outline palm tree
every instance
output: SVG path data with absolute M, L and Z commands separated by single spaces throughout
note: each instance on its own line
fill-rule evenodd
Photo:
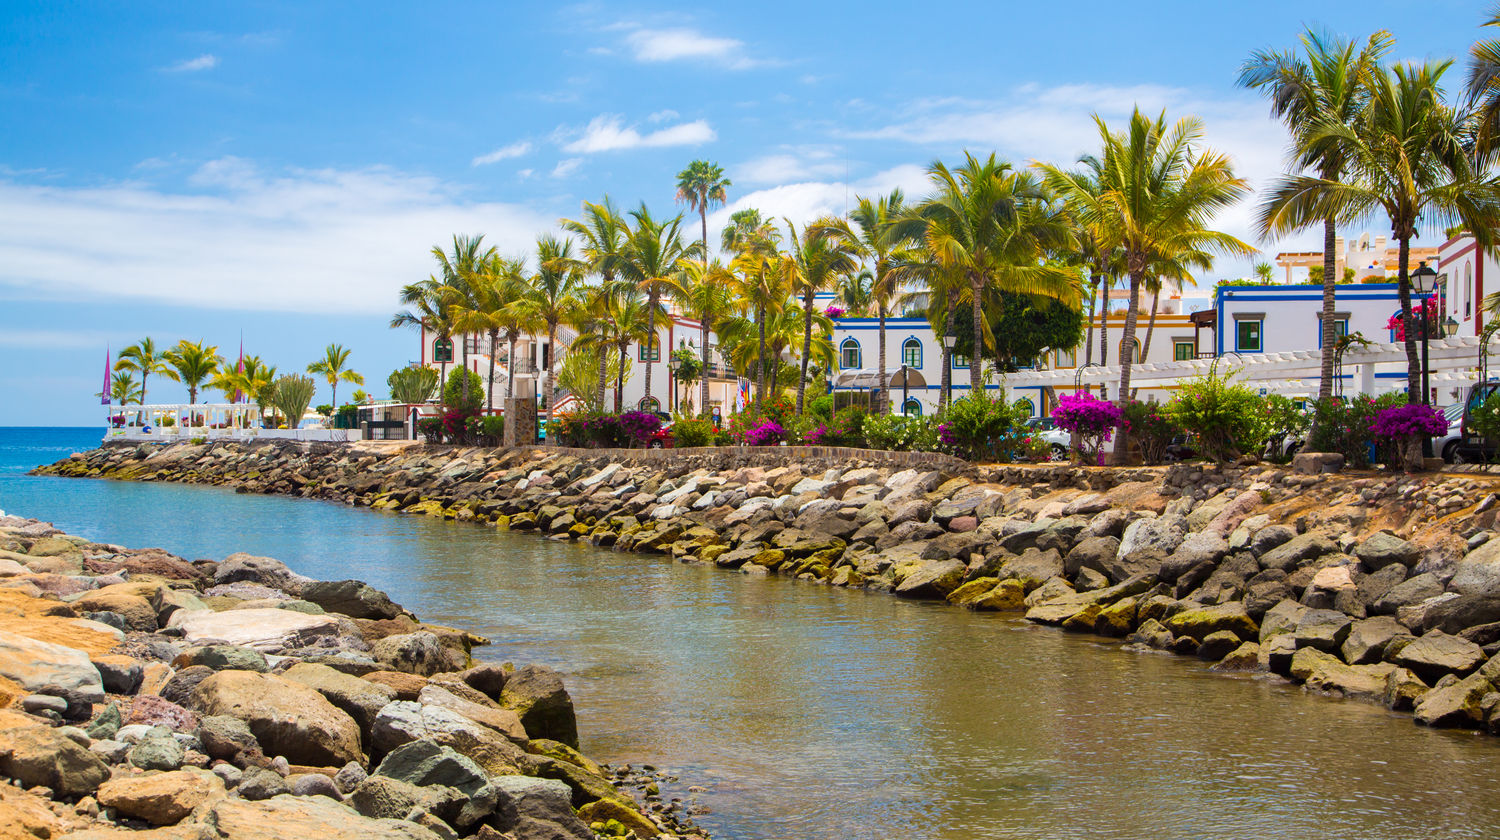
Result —
M 613 266 L 623 253 L 625 240 L 629 232 L 627 223 L 607 195 L 599 204 L 584 202 L 582 220 L 560 220 L 562 229 L 578 237 L 580 243 L 579 258 L 587 269 L 598 274 L 602 282 L 597 289 L 602 291 L 612 286 L 615 280 Z M 599 405 L 603 403 L 604 384 L 607 380 L 607 354 L 600 352 L 599 357 Z M 580 330 L 602 334 L 602 325 L 587 321 L 578 326 Z M 584 312 L 602 314 L 602 298 L 590 301 Z
M 438 294 L 448 310 L 455 307 L 472 309 L 474 304 L 471 278 L 477 274 L 485 264 L 493 260 L 497 254 L 496 247 L 482 248 L 483 235 L 472 236 L 454 234 L 451 253 L 445 253 L 440 246 L 433 246 L 431 253 L 439 264 L 438 280 L 441 286 Z M 455 324 L 455 329 L 463 336 L 462 359 L 463 366 L 467 371 L 470 344 L 467 331 Z M 463 394 L 467 403 L 470 393 L 470 379 L 465 375 L 462 379 Z M 490 362 L 493 367 L 493 351 Z
M 1384 31 L 1373 34 L 1361 49 L 1349 40 L 1308 30 L 1301 37 L 1303 54 L 1259 50 L 1242 66 L 1240 86 L 1262 90 L 1272 102 L 1272 115 L 1284 121 L 1292 135 L 1291 165 L 1298 171 L 1313 171 L 1323 180 L 1339 181 L 1344 175 L 1349 160 L 1341 143 L 1309 143 L 1318 126 L 1328 120 L 1349 126 L 1356 120 L 1368 102 L 1370 77 L 1395 41 Z M 1322 223 L 1324 236 L 1321 359 L 1318 399 L 1332 398 L 1336 342 L 1336 231 L 1339 218 L 1331 213 L 1318 220 L 1310 220 L 1304 227 Z M 1273 227 L 1263 215 L 1259 222 L 1262 235 L 1291 233 L 1291 229 Z
M 118 403 L 122 406 L 128 405 L 133 402 L 139 405 L 142 401 L 142 394 L 140 386 L 135 380 L 133 374 L 128 371 L 118 371 L 113 374 L 108 395 L 113 401 Z M 101 393 L 94 395 L 102 397 L 107 396 Z
M 722 320 L 739 312 L 742 307 L 733 292 L 735 277 L 732 271 L 716 259 L 706 265 L 687 262 L 673 279 L 672 294 L 686 314 L 700 322 L 700 348 L 703 373 L 700 384 L 700 408 L 707 412 L 709 403 L 710 336 Z
M 893 265 L 904 258 L 902 250 L 910 246 L 912 241 L 903 237 L 893 222 L 905 215 L 904 194 L 899 188 L 876 198 L 858 197 L 856 206 L 847 220 L 837 219 L 828 224 L 813 224 L 818 235 L 833 238 L 852 248 L 859 258 L 871 267 L 870 297 L 878 318 L 878 376 L 882 391 L 881 412 L 889 409 L 889 400 L 886 385 L 886 321 L 893 303 L 900 294 L 899 284 L 892 269 Z
M 454 330 L 461 334 L 487 335 L 489 342 L 489 366 L 485 393 L 487 409 L 493 410 L 494 374 L 501 331 L 508 332 L 517 326 L 516 310 L 524 292 L 524 264 L 519 260 L 506 259 L 491 251 L 471 270 L 467 271 L 456 285 L 446 287 L 446 309 Z M 514 338 L 509 338 L 511 354 L 507 356 L 508 381 L 512 384 L 515 365 L 514 352 Z M 469 377 L 464 375 L 464 400 L 469 401 Z
M 242 358 L 235 369 L 223 364 L 210 382 L 208 387 L 221 391 L 228 402 L 235 402 L 235 394 L 242 394 L 245 399 L 256 402 L 260 407 L 262 415 L 266 406 L 270 404 L 269 393 L 274 387 L 277 372 L 275 367 L 267 365 L 256 355 Z
M 803 325 L 803 336 L 801 358 L 801 373 L 797 387 L 796 410 L 800 415 L 803 411 L 808 366 L 810 362 L 814 299 L 817 292 L 837 285 L 842 278 L 852 275 L 857 271 L 858 262 L 854 249 L 841 238 L 821 236 L 810 226 L 799 239 L 795 226 L 790 219 L 785 219 L 789 230 L 792 249 L 781 261 L 787 288 L 795 295 L 800 295 Z M 833 219 L 824 219 L 820 222 L 825 225 L 833 223 Z
M 1477 151 L 1485 162 L 1489 162 L 1500 143 L 1500 39 L 1486 39 L 1473 44 L 1470 51 L 1469 77 L 1467 81 L 1467 104 L 1475 109 L 1476 128 L 1474 142 Z M 1489 16 L 1482 25 L 1489 27 L 1500 26 L 1500 4 L 1491 8 Z
M 166 351 L 158 350 L 152 338 L 146 337 L 136 344 L 128 346 L 119 353 L 114 367 L 115 371 L 128 371 L 141 374 L 140 391 L 142 404 L 146 396 L 146 387 L 150 375 L 157 374 L 176 379 L 178 374 L 168 363 Z
M 543 392 L 549 410 L 555 401 L 554 374 L 557 359 L 556 336 L 558 325 L 570 320 L 572 311 L 579 305 L 576 293 L 583 280 L 584 263 L 575 257 L 572 250 L 573 241 L 548 235 L 540 238 L 537 245 L 538 271 L 523 290 L 522 304 L 530 318 L 546 325 L 548 355 Z
M 862 269 L 855 273 L 842 277 L 836 289 L 835 302 L 848 316 L 866 317 L 875 303 L 873 296 L 874 274 L 870 269 Z
M 1053 199 L 1039 179 L 1030 172 L 1018 171 L 992 154 L 984 161 L 966 152 L 964 164 L 954 171 L 938 160 L 928 170 L 936 192 L 897 225 L 897 229 L 922 238 L 937 268 L 959 273 L 964 279 L 972 316 L 975 351 L 970 368 L 970 393 L 982 394 L 981 337 L 987 334 L 984 324 L 983 302 L 986 289 L 1045 296 L 1076 305 L 1079 283 L 1077 270 L 1042 258 L 1050 252 L 1072 247 L 1073 239 L 1064 204 Z
M 306 369 L 308 373 L 321 374 L 331 387 L 331 400 L 336 409 L 338 405 L 336 396 L 337 382 L 342 381 L 364 385 L 364 377 L 357 372 L 345 367 L 352 352 L 338 344 L 330 344 L 325 350 L 325 357 L 309 364 Z
M 1261 207 L 1262 228 L 1268 231 L 1298 229 L 1328 216 L 1356 220 L 1382 213 L 1389 219 L 1398 247 L 1398 290 L 1405 327 L 1409 401 L 1419 401 L 1421 368 L 1410 304 L 1409 260 L 1410 240 L 1417 235 L 1417 222 L 1422 219 L 1439 231 L 1449 222 L 1458 220 L 1482 248 L 1493 251 L 1496 244 L 1494 228 L 1500 224 L 1500 180 L 1480 169 L 1470 153 L 1479 129 L 1474 118 L 1456 113 L 1442 102 L 1441 80 L 1452 61 L 1415 65 L 1400 64 L 1370 73 L 1369 99 L 1353 126 L 1324 118 L 1307 134 L 1305 145 L 1316 150 L 1337 145 L 1346 162 L 1342 180 L 1310 175 L 1286 175 L 1275 183 Z
M 610 295 L 617 284 L 601 284 L 581 286 L 577 291 L 578 305 L 570 311 L 568 323 L 578 332 L 578 336 L 569 348 L 570 355 L 575 350 L 593 352 L 598 358 L 598 370 L 593 380 L 596 391 L 591 402 L 603 410 L 606 389 L 608 384 L 609 356 L 615 346 L 609 326 Z
M 435 333 L 437 341 L 450 341 L 451 348 L 452 324 L 443 302 L 444 290 L 443 284 L 436 277 L 430 276 L 427 280 L 420 281 L 403 286 L 400 295 L 401 302 L 409 307 L 394 314 L 389 324 L 390 328 L 409 327 Z M 446 381 L 448 356 L 439 363 L 441 381 Z
M 1238 202 L 1249 190 L 1246 180 L 1234 176 L 1228 158 L 1201 147 L 1202 121 L 1187 117 L 1168 127 L 1164 112 L 1153 121 L 1136 108 L 1125 133 L 1112 132 L 1096 114 L 1095 118 L 1104 148 L 1097 162 L 1098 190 L 1077 182 L 1071 173 L 1041 163 L 1048 185 L 1071 202 L 1082 224 L 1098 229 L 1105 237 L 1104 246 L 1121 248 L 1129 278 L 1130 295 L 1121 346 L 1135 347 L 1140 293 L 1154 266 L 1183 253 L 1213 251 L 1235 254 L 1249 254 L 1254 250 L 1233 236 L 1206 227 L 1216 213 Z M 1129 395 L 1133 353 L 1122 353 L 1118 395 Z M 1115 449 L 1116 462 L 1123 462 L 1128 454 L 1123 446 Z
M 610 263 L 620 280 L 632 283 L 647 295 L 647 314 L 650 326 L 644 370 L 644 402 L 652 399 L 652 364 L 661 353 L 660 342 L 656 334 L 656 320 L 663 293 L 669 291 L 671 278 L 678 271 L 680 262 L 696 252 L 697 246 L 685 245 L 681 237 L 682 215 L 661 221 L 655 220 L 644 203 L 629 214 L 635 223 L 626 240 L 624 252 Z
M 699 213 L 702 233 L 701 245 L 703 261 L 706 267 L 708 258 L 706 211 L 712 207 L 724 204 L 727 199 L 726 188 L 732 186 L 732 182 L 724 176 L 724 170 L 717 164 L 702 160 L 695 160 L 678 174 L 676 199 L 687 204 L 693 210 Z
M 215 346 L 205 347 L 202 342 L 191 342 L 181 339 L 176 346 L 162 355 L 175 374 L 174 378 L 183 383 L 188 389 L 191 404 L 195 404 L 198 393 L 204 382 L 212 377 L 223 361 Z
M 616 283 L 604 299 L 605 309 L 607 313 L 606 330 L 621 361 L 617 374 L 615 389 L 615 413 L 623 411 L 623 379 L 627 349 L 632 342 L 646 346 L 648 339 L 654 335 L 654 312 L 649 311 L 646 297 L 635 287 L 627 283 Z
M 767 358 L 766 319 L 784 306 L 789 292 L 781 282 L 783 276 L 774 269 L 780 257 L 778 248 L 779 234 L 773 226 L 763 220 L 757 210 L 748 209 L 734 213 L 722 233 L 722 242 L 725 250 L 735 254 L 730 266 L 736 277 L 735 290 L 747 308 L 751 310 L 758 335 L 758 352 L 756 358 L 756 405 L 759 409 L 763 404 Z

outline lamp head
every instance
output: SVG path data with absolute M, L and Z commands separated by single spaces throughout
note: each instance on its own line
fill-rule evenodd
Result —
M 1422 261 L 1417 269 L 1411 273 L 1410 278 L 1414 291 L 1423 294 L 1428 294 L 1433 290 L 1437 274 L 1434 270 L 1427 265 L 1426 261 Z

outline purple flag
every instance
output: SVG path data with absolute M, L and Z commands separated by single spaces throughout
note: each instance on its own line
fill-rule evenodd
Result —
M 107 346 L 106 355 L 106 362 L 104 370 L 104 376 L 103 387 L 101 393 L 101 405 L 111 405 L 111 375 L 110 352 Z

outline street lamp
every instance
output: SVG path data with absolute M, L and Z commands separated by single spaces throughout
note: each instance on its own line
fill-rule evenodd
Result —
M 1437 273 L 1427 265 L 1426 261 L 1422 261 L 1410 277 L 1414 291 L 1423 296 L 1421 304 L 1422 314 L 1422 404 L 1430 404 L 1430 391 L 1428 375 L 1429 358 L 1428 341 L 1431 328 L 1428 311 L 1428 302 L 1433 291 Z
M 952 355 L 958 338 L 955 329 L 951 312 L 947 319 L 946 332 L 942 339 L 943 344 L 946 350 L 947 363 L 949 370 L 944 372 L 949 374 L 944 377 L 944 381 L 950 381 L 950 389 L 951 385 Z M 942 401 L 945 406 L 950 395 L 944 393 Z M 969 364 L 974 365 L 975 361 L 971 359 Z

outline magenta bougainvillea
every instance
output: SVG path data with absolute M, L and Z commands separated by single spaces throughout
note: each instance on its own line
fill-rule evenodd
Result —
M 841 306 L 835 305 L 831 305 L 825 308 L 824 313 L 830 318 L 838 318 L 844 315 L 847 310 Z
M 1097 463 L 1102 453 L 1103 444 L 1111 440 L 1114 429 L 1121 423 L 1122 410 L 1111 401 L 1098 399 L 1086 392 L 1079 394 L 1067 394 L 1062 396 L 1052 414 L 1058 428 L 1078 434 L 1079 440 L 1079 457 L 1083 463 Z
M 1417 403 L 1397 406 L 1380 410 L 1370 425 L 1370 430 L 1377 438 L 1391 440 L 1405 438 L 1411 436 L 1441 436 L 1448 432 L 1449 422 L 1442 412 L 1429 405 Z
M 1441 317 L 1438 310 L 1438 301 L 1434 298 L 1428 298 L 1425 302 L 1412 307 L 1412 320 L 1420 336 L 1424 308 L 1426 312 L 1429 339 L 1440 338 L 1437 329 Z M 1397 342 L 1405 342 L 1405 327 L 1404 320 L 1399 312 L 1389 317 L 1386 328 L 1394 331 L 1394 337 Z
M 761 423 L 746 430 L 743 434 L 745 444 L 751 446 L 771 446 L 779 443 L 786 438 L 786 430 L 779 424 L 770 420 L 766 420 Z

